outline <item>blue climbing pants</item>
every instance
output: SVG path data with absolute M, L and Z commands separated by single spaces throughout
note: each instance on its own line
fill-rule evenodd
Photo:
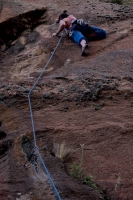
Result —
M 89 33 L 89 34 L 94 33 L 96 34 L 98 40 L 100 40 L 106 38 L 108 35 L 106 31 L 105 30 L 95 26 L 90 26 Z M 89 36 L 89 35 L 88 34 L 88 36 Z
M 73 31 L 71 37 L 79 46 L 81 42 L 83 40 L 83 38 L 86 42 L 88 45 L 88 41 L 86 37 L 84 36 L 83 35 L 80 31 L 74 30 Z

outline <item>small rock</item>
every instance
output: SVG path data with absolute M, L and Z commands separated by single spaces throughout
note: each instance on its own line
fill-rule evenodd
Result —
M 127 93 L 124 93 L 124 94 L 125 99 L 129 98 L 128 97 Z

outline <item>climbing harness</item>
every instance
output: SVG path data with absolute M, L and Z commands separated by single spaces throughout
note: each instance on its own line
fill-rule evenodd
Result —
M 43 69 L 39 76 L 30 90 L 28 96 L 28 100 L 30 112 L 31 121 L 32 125 L 32 130 L 34 138 L 34 147 L 39 157 L 41 162 L 48 177 L 51 184 L 58 199 L 59 200 L 61 200 L 61 198 L 52 179 L 44 162 L 37 146 L 36 140 L 36 136 L 34 123 L 32 109 L 30 96 L 33 90 L 41 77 L 44 72 L 45 72 L 46 68 L 50 62 L 59 45 L 61 41 L 63 35 L 63 31 L 62 33 L 55 48 L 46 64 Z

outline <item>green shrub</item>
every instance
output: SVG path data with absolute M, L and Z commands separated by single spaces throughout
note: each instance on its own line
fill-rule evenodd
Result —
M 77 178 L 81 180 L 83 178 L 84 174 L 84 173 L 80 165 L 76 163 L 74 163 L 71 168 L 71 176 L 75 178 Z
M 82 168 L 83 158 L 84 148 L 84 144 L 80 145 L 81 147 L 81 156 L 79 164 L 75 163 L 71 166 L 71 176 L 80 180 L 81 180 L 82 184 L 86 184 L 93 188 L 95 190 L 99 191 L 99 192 L 102 196 L 104 200 L 110 200 L 110 198 L 108 198 L 106 194 L 104 194 L 102 190 L 94 183 L 92 179 L 93 179 L 93 177 L 89 175 L 86 174 Z

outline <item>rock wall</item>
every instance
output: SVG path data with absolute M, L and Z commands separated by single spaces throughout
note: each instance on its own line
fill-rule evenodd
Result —
M 59 24 L 53 23 L 55 19 L 62 10 L 67 9 L 77 17 L 82 18 L 94 25 L 104 28 L 108 33 L 108 37 L 100 41 L 89 41 L 88 57 L 81 57 L 81 47 L 63 35 L 62 40 L 45 71 L 40 78 L 31 94 L 31 103 L 32 109 L 38 148 L 62 199 L 81 200 L 94 199 L 92 200 L 105 199 L 120 199 L 124 200 L 133 198 L 132 189 L 133 161 L 133 141 L 132 137 L 133 127 L 133 114 L 132 110 L 133 104 L 133 72 L 132 68 L 133 64 L 133 29 L 132 6 L 92 1 L 53 1 L 37 1 L 32 0 L 30 4 L 37 9 L 31 10 L 27 6 L 28 12 L 23 13 L 18 9 L 18 14 L 13 12 L 14 0 L 11 8 L 11 2 L 1 1 L 1 21 L 2 21 L 5 8 L 10 8 L 8 14 L 12 13 L 13 17 L 1 23 L 1 44 L 0 61 L 1 78 L 0 81 L 0 170 L 0 199 L 11 200 L 20 200 L 24 199 L 28 200 L 43 199 L 49 200 L 56 199 L 55 193 L 42 166 L 37 153 L 34 149 L 34 143 L 28 101 L 28 94 L 44 68 L 53 52 L 59 40 L 58 37 L 51 37 L 52 33 L 57 30 Z M 75 151 L 69 154 L 64 160 L 56 154 L 55 148 L 55 144 L 61 144 L 66 143 L 67 148 L 73 147 Z M 81 170 L 86 176 L 85 180 L 75 179 L 72 175 L 72 167 L 81 163 L 81 153 L 83 153 Z M 18 2 L 23 5 L 28 4 L 27 0 Z M 91 183 L 87 180 L 91 175 L 93 178 Z M 16 2 L 17 8 L 22 7 Z M 88 183 L 83 185 L 83 181 Z M 40 7 L 46 7 L 41 10 Z

